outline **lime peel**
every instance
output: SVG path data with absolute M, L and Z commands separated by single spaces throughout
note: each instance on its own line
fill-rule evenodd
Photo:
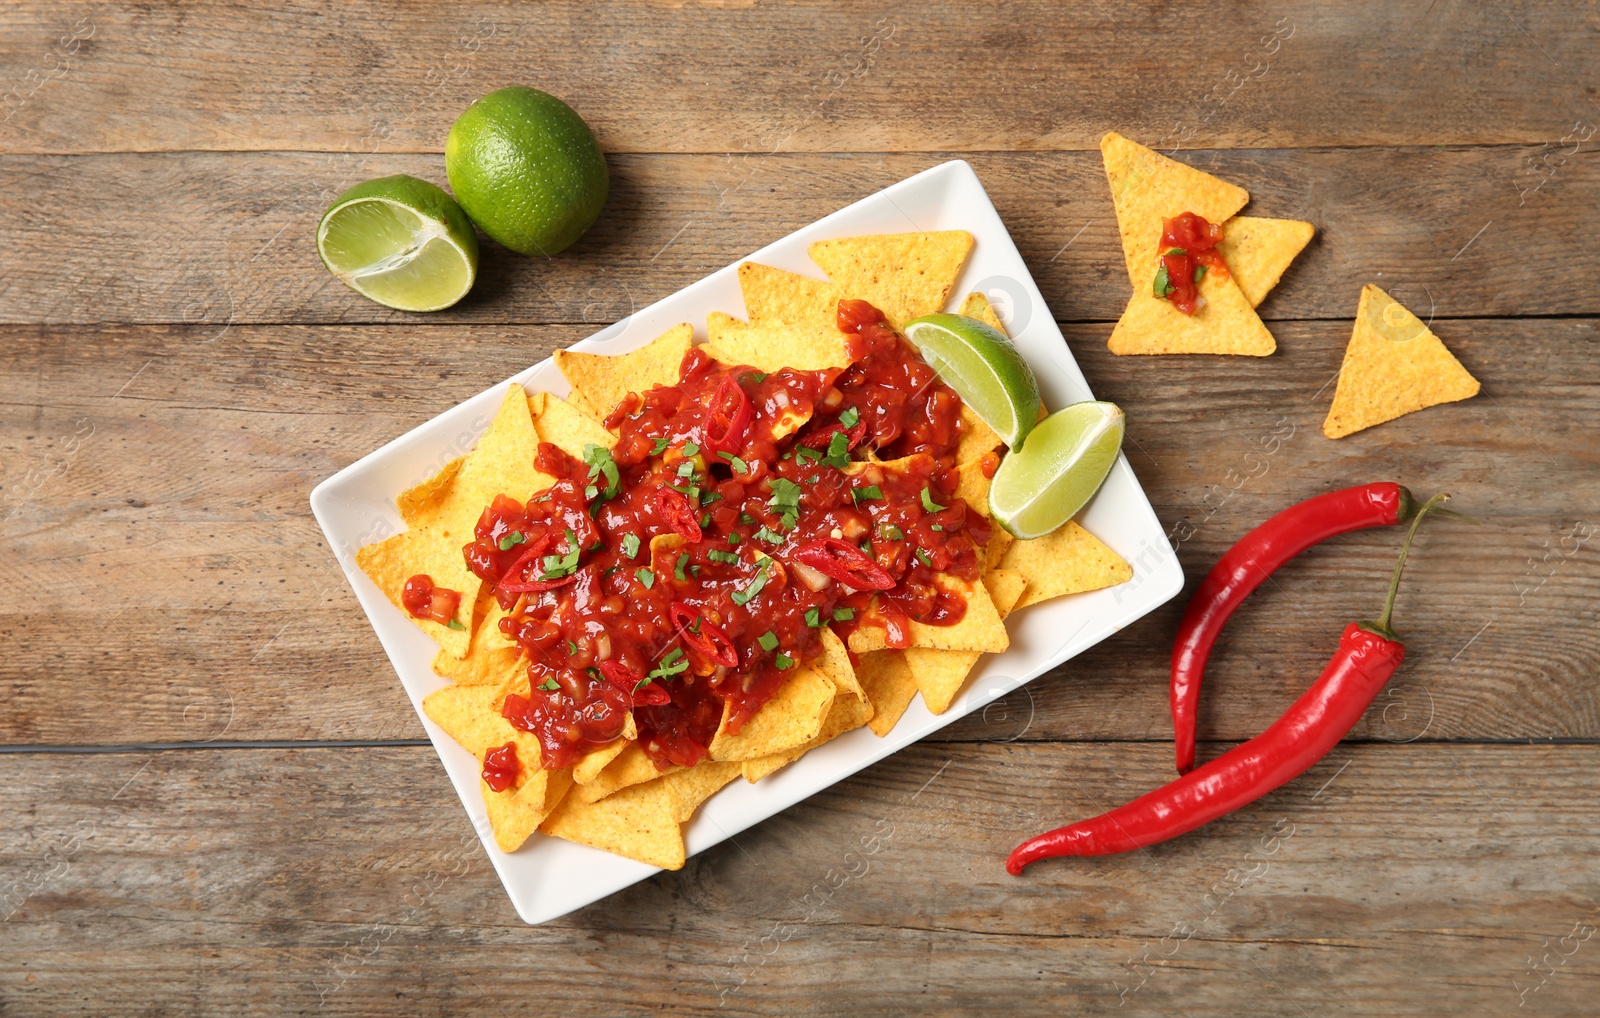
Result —
M 997 467 L 988 493 L 991 516 L 1016 538 L 1027 539 L 1038 538 L 1059 528 L 1078 513 L 1100 488 L 1119 455 L 1126 421 L 1122 409 L 1109 402 L 1088 401 L 1072 404 L 1038 423 L 1026 448 L 1009 452 Z
M 1038 419 L 1041 406 L 1037 380 L 1026 361 L 1009 338 L 986 323 L 970 317 L 945 313 L 921 316 L 905 324 L 905 335 L 944 382 L 952 387 L 973 412 L 991 427 L 1013 450 L 1021 447 Z
M 348 287 L 385 306 L 416 312 L 439 310 L 454 304 L 469 292 L 475 280 L 479 247 L 470 221 L 449 195 L 435 185 L 406 175 L 395 175 L 358 184 L 337 197 L 318 224 L 317 247 L 326 267 Z

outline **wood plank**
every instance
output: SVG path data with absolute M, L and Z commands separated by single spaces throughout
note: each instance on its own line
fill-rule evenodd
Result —
M 511 82 L 534 84 L 566 98 L 588 119 L 609 151 L 915 151 L 1092 148 L 1109 124 L 1133 135 L 1226 147 L 1385 144 L 1551 143 L 1594 114 L 1571 70 L 1585 66 L 1596 14 L 1581 5 L 1417 5 L 1248 2 L 1217 9 L 1098 0 L 1069 4 L 1017 3 L 990 17 L 974 18 L 959 5 L 811 3 L 770 7 L 747 3 L 588 5 L 491 3 L 449 13 L 428 7 L 300 2 L 263 7 L 243 3 L 211 9 L 31 2 L 12 4 L 0 50 L 0 79 L 11 84 L 3 142 L 10 151 L 70 152 L 169 149 L 376 151 L 440 151 L 453 118 L 479 95 Z
M 11 327 L 1 330 L 0 503 L 0 581 L 10 593 L 0 617 L 18 638 L 0 659 L 0 742 L 90 744 L 241 739 L 417 738 L 422 732 L 309 513 L 305 496 L 321 477 L 585 332 L 585 327 L 153 327 Z M 1584 424 L 1600 410 L 1600 369 L 1592 320 L 1440 322 L 1444 337 L 1486 384 L 1486 395 L 1332 443 L 1319 432 L 1349 323 L 1279 323 L 1280 353 L 1269 359 L 1111 357 L 1103 348 L 1108 326 L 1069 326 L 1069 341 L 1096 392 L 1129 410 L 1129 455 L 1194 582 L 1238 536 L 1281 507 L 1324 489 L 1389 477 L 1428 493 L 1447 489 L 1486 526 L 1429 526 L 1404 588 L 1398 616 L 1411 650 L 1403 682 L 1360 731 L 1363 739 L 1600 737 L 1593 677 L 1600 669 L 1600 560 L 1589 540 L 1600 505 L 1600 457 Z M 1305 556 L 1245 607 L 1222 642 L 1210 676 L 1201 733 L 1229 741 L 1259 732 L 1324 664 L 1343 622 L 1376 613 L 1399 536 L 1388 532 L 1350 535 Z M 1166 658 L 1181 605 L 1176 602 L 1030 687 L 1033 705 L 957 723 L 953 739 L 1167 739 Z M 108 691 L 86 712 L 83 690 Z
M 1582 934 L 1600 924 L 1589 883 L 1600 862 L 1600 800 L 1592 782 L 1600 746 L 1345 746 L 1288 788 L 1189 837 L 1128 856 L 1041 863 L 1016 880 L 999 863 L 1019 836 L 1136 794 L 1168 775 L 1160 746 L 918 746 L 888 760 L 667 873 L 536 929 L 518 923 L 428 748 L 0 756 L 0 858 L 10 890 L 0 940 L 0 1004 L 9 1013 L 144 1013 L 156 999 L 182 1013 L 513 1013 L 518 1004 L 569 1015 L 611 1015 L 668 999 L 680 1013 L 963 1014 L 1005 999 L 1007 1014 L 1109 1013 L 1122 1004 L 1191 1016 L 1342 1012 L 1414 1016 L 1516 1009 L 1519 993 L 1542 1014 L 1587 1015 L 1600 978 Z M 1527 961 L 1550 953 L 1543 977 Z
M 940 155 L 617 156 L 611 202 L 595 229 L 555 259 L 532 261 L 486 243 L 477 290 L 454 309 L 423 317 L 385 309 L 344 288 L 323 269 L 315 249 L 315 223 L 331 197 L 356 180 L 402 171 L 443 183 L 442 158 L 425 155 L 364 156 L 351 165 L 324 153 L 0 156 L 0 216 L 8 222 L 8 243 L 0 248 L 0 321 L 244 324 L 257 322 L 610 323 L 851 202 L 941 161 Z M 1363 284 L 1376 281 L 1427 317 L 1600 313 L 1587 273 L 1590 239 L 1600 231 L 1600 160 L 1572 159 L 1547 179 L 1530 177 L 1527 165 L 1539 149 L 1512 146 L 1462 149 L 1329 149 L 1187 153 L 1185 158 L 1252 190 L 1251 214 L 1308 219 L 1322 231 L 1261 309 L 1267 319 L 1350 318 Z M 973 154 L 969 155 L 1058 320 L 1115 321 L 1129 297 L 1114 216 L 1098 152 Z M 972 281 L 1005 292 L 1006 280 Z

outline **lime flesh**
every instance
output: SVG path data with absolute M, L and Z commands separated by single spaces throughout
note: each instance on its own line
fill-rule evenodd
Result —
M 404 174 L 365 182 L 340 195 L 325 214 L 317 232 L 318 250 L 328 268 L 345 284 L 365 296 L 388 307 L 415 312 L 439 310 L 453 305 L 469 292 L 475 279 L 478 257 L 477 241 L 470 222 L 451 198 L 436 186 Z
M 1090 401 L 1073 404 L 1037 423 L 1023 449 L 1009 452 L 996 469 L 989 492 L 990 514 L 1010 533 L 1021 539 L 1039 538 L 1059 528 L 1077 514 L 1101 486 L 1119 455 L 1126 420 L 1121 409 L 1112 403 Z
M 1026 361 L 1007 337 L 982 321 L 954 314 L 934 314 L 916 318 L 906 324 L 905 335 L 944 382 L 952 387 L 966 404 L 1014 450 L 1020 448 L 1038 420 L 1041 404 L 1037 381 Z

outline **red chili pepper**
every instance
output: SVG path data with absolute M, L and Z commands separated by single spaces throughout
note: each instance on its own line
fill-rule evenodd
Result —
M 554 531 L 549 531 L 530 544 L 505 573 L 498 585 L 499 589 L 513 593 L 536 592 L 557 588 L 573 582 L 576 578 L 575 572 L 563 576 L 547 580 L 527 577 L 524 572 L 531 567 L 536 570 L 542 569 L 541 560 L 558 536 Z
M 697 543 L 702 540 L 703 534 L 694 510 L 685 496 L 670 488 L 663 486 L 656 493 L 656 509 L 667 527 L 686 539 L 690 543 Z
M 1163 787 L 1097 817 L 1051 831 L 1021 843 L 1007 858 L 1006 869 L 1016 876 L 1031 862 L 1059 856 L 1114 854 L 1163 842 L 1192 830 L 1257 799 L 1300 775 L 1327 754 L 1352 728 L 1404 659 L 1404 647 L 1390 626 L 1398 584 L 1414 534 L 1424 514 L 1446 495 L 1439 495 L 1418 510 L 1396 565 L 1382 616 L 1376 622 L 1347 624 L 1337 652 L 1312 686 L 1265 732 Z
M 647 681 L 645 676 L 615 660 L 608 660 L 599 663 L 599 669 L 604 677 L 613 685 L 630 695 L 634 706 L 648 706 L 665 704 L 671 700 L 666 690 L 658 685 Z
M 802 439 L 801 444 L 809 448 L 826 449 L 831 443 L 833 435 L 839 433 L 845 434 L 848 440 L 847 449 L 852 451 L 865 436 L 867 424 L 865 419 L 859 419 L 855 425 L 846 430 L 837 420 L 828 426 L 814 432 Z
M 795 560 L 857 590 L 886 590 L 895 586 L 896 580 L 858 547 L 842 539 L 828 537 L 806 544 L 792 553 Z
M 672 602 L 669 607 L 669 617 L 685 644 L 712 663 L 735 669 L 740 662 L 737 649 L 725 631 L 705 617 L 697 610 L 681 602 Z
M 713 455 L 719 452 L 735 453 L 742 447 L 745 434 L 753 418 L 753 406 L 735 377 L 729 374 L 722 378 L 707 408 L 702 434 L 703 443 Z
M 1179 626 L 1171 664 L 1170 699 L 1175 738 L 1176 763 L 1179 774 L 1189 771 L 1194 762 L 1197 706 L 1204 669 L 1220 631 L 1245 598 L 1272 573 L 1311 546 L 1336 535 L 1370 527 L 1395 525 L 1416 515 L 1419 506 L 1408 489 L 1389 481 L 1343 489 L 1316 496 L 1278 513 L 1246 535 L 1221 558 L 1196 589 Z

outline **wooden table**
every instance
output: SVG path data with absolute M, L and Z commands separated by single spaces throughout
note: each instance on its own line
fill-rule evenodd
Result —
M 888 3 L 768 8 L 751 3 L 477 6 L 40 4 L 21 0 L 0 13 L 0 591 L 0 1015 L 785 1013 L 789 1014 L 1590 1014 L 1600 985 L 1600 695 L 1600 440 L 1596 15 L 1575 5 L 1520 0 L 1206 5 Z M 1018 836 L 1098 811 L 1167 779 L 1166 661 L 1182 599 L 1009 698 L 697 858 L 566 918 L 529 929 L 512 911 L 306 505 L 314 482 L 478 390 L 819 216 L 953 155 L 969 160 L 991 193 L 1097 394 L 1127 408 L 1130 456 L 1193 581 L 1246 529 L 1291 502 L 1332 487 L 1384 478 L 1454 495 L 1484 526 L 1428 526 L 1399 597 L 1408 664 L 1350 739 L 1300 781 L 1194 836 L 1129 856 L 1042 865 L 1015 880 L 999 864 Z M 332 194 L 367 177 L 404 171 L 441 182 L 447 126 L 475 96 L 514 82 L 562 95 L 594 126 L 610 159 L 614 190 L 602 220 L 576 247 L 546 262 L 487 247 L 477 290 L 457 308 L 425 318 L 389 311 L 345 290 L 318 264 L 313 225 Z M 1320 235 L 1262 309 L 1280 347 L 1270 359 L 1112 357 L 1104 346 L 1127 289 L 1096 141 L 1114 128 L 1249 188 L 1252 214 L 1310 219 Z M 1388 531 L 1342 537 L 1301 557 L 1238 613 L 1213 663 L 1201 723 L 1207 756 L 1261 730 L 1322 667 L 1344 621 L 1376 612 L 1398 539 Z M 1483 383 L 1483 395 L 1334 442 L 1319 433 L 1361 285 L 1375 281 L 1420 312 Z M 852 850 L 865 860 L 836 891 L 824 878 Z M 1284 439 L 1265 461 L 1245 459 L 1272 432 Z

